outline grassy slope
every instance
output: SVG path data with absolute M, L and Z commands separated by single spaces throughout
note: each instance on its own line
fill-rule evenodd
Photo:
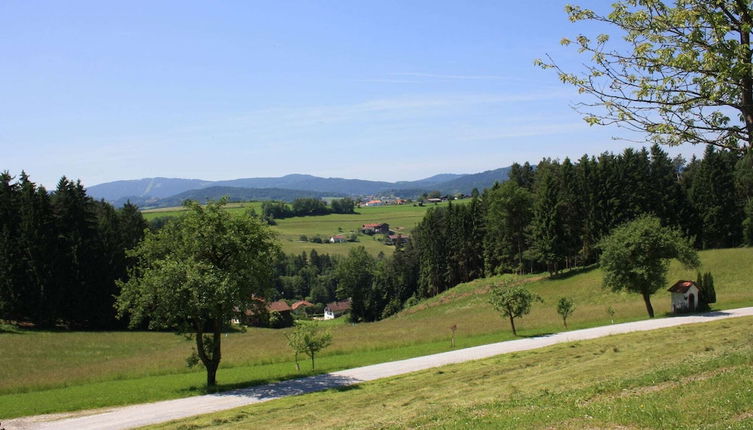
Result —
M 202 393 L 203 372 L 186 370 L 184 360 L 192 346 L 173 334 L 144 332 L 99 333 L 21 332 L 0 334 L 0 417 L 5 417 L 140 402 Z M 496 314 L 486 302 L 486 290 L 499 278 L 489 278 L 464 284 L 387 320 L 369 324 L 349 325 L 340 320 L 333 322 L 334 343 L 318 361 L 318 371 L 328 371 L 448 350 L 449 326 L 457 324 L 458 348 L 512 338 L 507 323 Z M 545 303 L 535 305 L 531 314 L 518 323 L 521 335 L 541 334 L 563 330 L 554 308 L 557 298 L 566 295 L 575 298 L 577 309 L 570 321 L 570 328 L 581 328 L 610 323 L 605 309 L 610 305 L 615 308 L 618 322 L 645 318 L 645 309 L 639 296 L 606 292 L 600 286 L 601 274 L 599 270 L 592 270 L 562 279 L 532 281 L 529 285 L 544 298 Z M 227 387 L 238 386 L 296 376 L 284 335 L 285 330 L 250 329 L 245 333 L 231 333 L 223 341 L 223 364 L 218 376 L 219 382 Z M 753 293 L 749 288 L 749 280 L 753 278 L 753 249 L 731 249 L 701 252 L 704 269 L 715 273 L 720 309 L 753 305 Z M 661 292 L 653 297 L 657 315 L 669 307 L 669 293 Z M 669 282 L 695 275 L 672 265 Z
M 400 429 L 405 428 L 540 429 L 614 429 L 677 428 L 748 429 L 753 427 L 753 341 L 750 329 L 753 317 L 616 336 L 590 341 L 572 343 L 423 371 L 341 389 L 288 398 L 156 426 L 160 429 L 328 428 Z
M 381 252 L 388 254 L 394 251 L 394 247 L 388 246 L 370 236 L 359 235 L 359 241 L 354 243 L 331 244 L 327 243 L 321 244 L 299 241 L 301 234 L 311 238 L 318 235 L 327 241 L 332 235 L 340 233 L 357 232 L 362 225 L 368 223 L 387 222 L 394 231 L 407 233 L 420 222 L 429 206 L 420 207 L 409 205 L 399 206 L 365 207 L 357 209 L 358 214 L 332 214 L 323 216 L 299 217 L 277 220 L 277 224 L 271 228 L 277 234 L 284 252 L 297 254 L 303 251 L 307 252 L 314 248 L 320 253 L 326 253 L 334 255 L 347 255 L 350 249 L 359 246 L 363 246 L 371 253 L 375 255 Z M 148 220 L 158 217 L 180 215 L 182 208 L 165 208 L 149 211 L 144 211 L 144 217 Z M 250 203 L 235 203 L 227 209 L 232 213 L 239 214 L 251 208 L 255 209 L 257 213 L 261 213 L 261 201 Z

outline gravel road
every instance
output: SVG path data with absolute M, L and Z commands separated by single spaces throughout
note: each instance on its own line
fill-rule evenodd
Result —
M 559 343 L 597 338 L 617 334 L 650 330 L 681 325 L 714 321 L 732 317 L 753 316 L 753 307 L 749 307 L 702 314 L 654 319 L 571 331 L 533 338 L 527 338 L 484 345 L 402 360 L 361 367 L 320 375 L 220 393 L 151 403 L 70 413 L 33 416 L 3 421 L 3 427 L 7 430 L 57 429 L 102 430 L 128 429 L 196 415 L 209 413 L 290 396 L 350 385 L 450 364 L 485 358 L 507 353 L 541 348 Z

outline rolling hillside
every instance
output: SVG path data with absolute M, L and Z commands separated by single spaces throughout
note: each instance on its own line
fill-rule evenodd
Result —
M 324 193 L 313 191 L 307 191 L 277 188 L 245 188 L 229 186 L 213 186 L 199 189 L 186 191 L 176 195 L 158 200 L 159 205 L 168 207 L 181 205 L 184 200 L 195 200 L 201 203 L 205 203 L 209 200 L 217 200 L 226 195 L 231 202 L 257 201 L 262 200 L 276 200 L 290 202 L 298 198 L 315 198 L 320 199 L 326 197 L 345 197 L 345 194 L 331 193 Z
M 600 429 L 753 429 L 753 391 L 751 387 L 753 352 L 749 330 L 753 319 L 746 317 L 556 345 L 537 350 L 509 354 L 466 363 L 449 365 L 348 387 L 286 398 L 151 426 L 150 429 L 209 429 L 236 430 L 249 428 L 308 429 L 358 428 L 375 429 Z M 335 410 L 348 411 L 344 414 L 330 413 Z
M 473 174 L 441 174 L 415 181 L 388 182 L 338 178 L 325 178 L 301 174 L 292 174 L 281 177 L 265 178 L 250 178 L 216 181 L 208 181 L 196 179 L 164 178 L 159 177 L 111 182 L 92 186 L 87 189 L 88 194 L 96 199 L 103 199 L 120 206 L 128 201 L 143 207 L 167 207 L 177 205 L 188 196 L 217 199 L 223 195 L 223 190 L 230 194 L 232 200 L 242 200 L 244 195 L 246 200 L 258 200 L 277 199 L 289 201 L 299 197 L 395 195 L 406 198 L 414 198 L 424 193 L 436 190 L 446 194 L 464 193 L 469 194 L 474 187 L 480 191 L 506 179 L 509 171 L 509 167 Z
M 58 332 L 26 331 L 6 333 L 0 332 L 0 343 L 5 353 L 0 356 L 0 416 L 6 417 L 132 403 L 202 394 L 203 370 L 190 370 L 185 367 L 185 357 L 190 354 L 191 344 L 175 334 L 160 332 Z M 500 278 L 488 278 L 461 285 L 380 322 L 351 325 L 340 319 L 324 323 L 331 326 L 334 344 L 317 359 L 317 370 L 323 372 L 449 350 L 450 325 L 457 324 L 457 348 L 512 339 L 508 322 L 493 310 L 486 300 L 489 289 Z M 606 310 L 611 305 L 615 310 L 615 322 L 647 319 L 641 296 L 633 294 L 615 293 L 601 288 L 601 273 L 597 268 L 582 272 L 574 272 L 558 279 L 531 277 L 526 285 L 544 298 L 544 304 L 535 304 L 531 313 L 518 322 L 521 337 L 563 331 L 562 323 L 555 311 L 556 300 L 563 296 L 573 297 L 577 307 L 568 324 L 572 330 L 611 323 Z M 217 377 L 225 389 L 298 376 L 284 336 L 286 330 L 250 328 L 245 332 L 233 332 L 223 339 L 223 361 Z M 714 273 L 718 298 L 715 308 L 721 309 L 753 305 L 753 293 L 748 286 L 753 274 L 753 265 L 740 263 L 753 260 L 753 248 L 704 251 L 700 253 L 703 269 Z M 652 298 L 659 317 L 669 308 L 670 293 L 661 291 Z M 691 278 L 696 275 L 673 263 L 667 280 Z M 704 347 L 694 342 L 684 342 L 698 348 Z
M 298 254 L 303 251 L 308 252 L 313 249 L 320 253 L 335 255 L 347 255 L 352 248 L 363 246 L 374 256 L 380 253 L 391 254 L 395 247 L 385 245 L 378 237 L 359 235 L 357 241 L 337 244 L 305 242 L 300 241 L 301 234 L 311 238 L 318 236 L 326 240 L 333 235 L 341 233 L 357 232 L 362 225 L 368 223 L 388 223 L 393 230 L 405 234 L 410 232 L 423 218 L 425 213 L 433 205 L 417 206 L 409 205 L 364 207 L 358 208 L 355 214 L 332 214 L 320 216 L 296 217 L 278 220 L 271 228 L 276 234 L 284 252 L 290 254 Z M 143 214 L 147 220 L 162 217 L 179 216 L 184 209 L 183 207 L 146 210 Z M 243 213 L 251 207 L 260 212 L 261 202 L 241 203 L 229 205 L 227 209 L 231 214 Z

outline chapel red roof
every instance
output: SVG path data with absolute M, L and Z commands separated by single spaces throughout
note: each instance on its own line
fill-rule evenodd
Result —
M 696 288 L 698 288 L 694 281 L 690 281 L 680 280 L 667 290 L 670 292 L 677 293 L 683 293 L 681 294 L 687 293 L 687 292 L 692 286 L 696 286 Z

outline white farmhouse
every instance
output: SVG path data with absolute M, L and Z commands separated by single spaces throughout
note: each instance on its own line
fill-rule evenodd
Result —
M 337 302 L 330 303 L 325 307 L 324 312 L 324 320 L 336 318 L 340 316 L 351 309 L 351 298 L 346 300 Z
M 699 289 L 694 281 L 687 281 L 681 280 L 674 284 L 668 291 L 672 293 L 672 313 L 692 312 L 698 309 Z

